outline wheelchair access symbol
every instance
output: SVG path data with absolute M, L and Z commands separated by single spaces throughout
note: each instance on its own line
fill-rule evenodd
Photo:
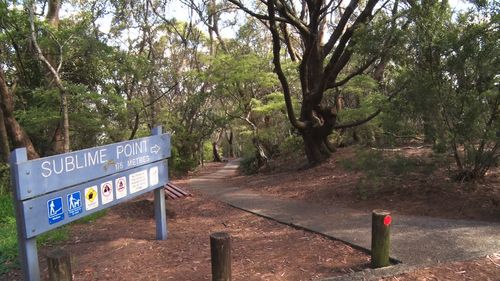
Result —
M 67 195 L 68 214 L 70 218 L 71 217 L 75 216 L 81 213 L 83 208 L 82 209 L 82 204 L 81 195 L 80 191 L 77 191 Z
M 49 224 L 51 224 L 51 225 L 63 220 L 64 219 L 63 204 L 62 197 L 58 197 L 47 201 L 47 207 Z

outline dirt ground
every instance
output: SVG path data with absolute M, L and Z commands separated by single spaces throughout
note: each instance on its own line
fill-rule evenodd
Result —
M 466 280 L 479 281 L 496 281 L 500 280 L 500 253 L 492 255 L 479 259 L 471 261 L 447 263 L 431 267 L 427 267 L 411 272 L 395 276 L 380 279 L 380 281 L 429 281 L 433 280 L 450 281 Z
M 407 147 L 400 149 L 377 151 L 375 155 L 369 148 L 350 147 L 338 149 L 326 163 L 310 169 L 300 170 L 302 163 L 295 160 L 280 161 L 271 164 L 273 170 L 249 176 L 240 175 L 232 179 L 232 184 L 243 185 L 261 193 L 275 196 L 286 197 L 318 203 L 330 204 L 367 210 L 382 208 L 395 213 L 461 219 L 469 219 L 500 222 L 500 167 L 493 167 L 484 180 L 474 183 L 459 183 L 451 179 L 450 167 L 453 163 L 453 159 L 435 159 L 431 149 L 424 147 Z M 353 168 L 347 168 L 356 162 L 365 161 L 368 172 Z M 367 152 L 360 155 L 358 150 L 363 150 Z M 370 159 L 375 156 L 380 158 Z
M 61 247 L 71 252 L 74 280 L 211 280 L 209 235 L 214 232 L 225 231 L 232 235 L 233 280 L 313 280 L 324 277 L 336 276 L 364 269 L 369 267 L 369 256 L 340 242 L 327 239 L 319 235 L 296 229 L 235 209 L 225 204 L 195 194 L 190 198 L 167 201 L 169 236 L 168 241 L 156 241 L 152 199 L 146 197 L 111 208 L 105 216 L 92 223 L 72 224 L 70 230 L 70 240 L 62 244 L 44 247 L 39 251 L 41 267 L 45 276 L 47 272 L 44 254 L 52 248 Z M 357 187 L 364 173 L 349 171 L 341 165 L 342 158 L 355 157 L 354 151 L 342 148 L 337 157 L 322 165 L 308 170 L 290 172 L 291 165 L 285 170 L 250 176 L 235 176 L 228 184 L 241 184 L 273 196 L 284 196 L 316 202 L 333 203 L 353 207 L 371 209 L 383 206 L 395 212 L 458 218 L 472 218 L 488 220 L 497 220 L 494 215 L 498 210 L 498 174 L 493 174 L 484 182 L 479 184 L 486 188 L 465 189 L 460 185 L 450 183 L 444 188 L 439 187 L 440 182 L 436 173 L 422 179 L 418 174 L 404 179 L 388 179 L 389 189 L 379 189 L 379 194 L 361 200 Z M 500 280 L 500 253 L 472 261 L 440 264 L 382 280 Z M 209 174 L 222 167 L 224 163 L 210 163 L 192 176 Z M 19 280 L 19 272 L 11 272 L 4 280 Z M 187 187 L 187 179 L 174 181 L 182 187 Z M 394 182 L 401 182 L 398 188 L 394 187 Z M 455 193 L 458 187 L 463 191 Z
M 235 209 L 223 203 L 211 200 L 195 193 L 193 197 L 167 201 L 169 237 L 167 241 L 156 241 L 152 198 L 143 198 L 111 208 L 105 216 L 92 223 L 72 224 L 70 230 L 70 240 L 62 244 L 45 247 L 39 251 L 41 268 L 46 277 L 47 267 L 43 257 L 48 250 L 57 247 L 61 247 L 71 252 L 74 280 L 211 280 L 211 271 L 209 237 L 211 233 L 223 231 L 232 234 L 232 262 L 233 280 L 312 280 L 323 277 L 337 276 L 369 267 L 369 256 L 340 242 L 327 239 L 319 235 L 296 229 Z M 19 280 L 19 272 L 12 272 L 5 280 Z M 201 173 L 208 173 L 219 166 L 213 165 Z M 178 181 L 182 186 L 186 181 Z

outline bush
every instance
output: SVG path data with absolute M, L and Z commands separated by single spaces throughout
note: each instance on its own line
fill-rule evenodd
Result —
M 17 259 L 18 252 L 17 243 L 17 237 L 16 224 L 14 212 L 13 202 L 10 193 L 5 193 L 0 195 L 0 276 L 5 273 L 14 268 L 19 266 Z
M 289 136 L 280 144 L 279 149 L 282 156 L 294 156 L 298 154 L 299 153 L 304 151 L 304 147 L 303 140 L 300 136 L 292 135 L 290 136 Z
M 0 195 L 10 194 L 9 193 L 11 189 L 10 176 L 10 166 L 6 163 L 0 163 Z
M 256 155 L 251 155 L 253 156 L 248 156 L 243 158 L 240 163 L 239 168 L 240 172 L 246 175 L 249 175 L 257 173 L 259 168 L 258 162 L 256 157 L 254 156 Z
M 405 157 L 400 155 L 395 155 L 392 157 L 385 157 L 381 151 L 367 150 L 362 150 L 357 152 L 355 158 L 341 160 L 340 163 L 344 169 L 365 173 L 359 180 L 356 186 L 356 190 L 358 197 L 362 200 L 376 197 L 383 190 L 388 191 L 393 188 L 397 188 L 398 184 L 398 176 L 410 177 L 413 174 L 429 176 L 436 170 L 436 162 L 439 162 L 439 159 L 430 163 L 428 163 L 418 158 Z
M 0 195 L 0 276 L 20 266 L 18 259 L 18 251 L 17 230 L 13 199 L 11 193 L 5 193 Z M 69 237 L 69 229 L 67 226 L 63 226 L 47 232 L 37 237 L 37 242 L 39 246 L 66 241 Z

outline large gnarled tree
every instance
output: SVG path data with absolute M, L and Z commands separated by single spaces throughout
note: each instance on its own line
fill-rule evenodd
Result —
M 302 1 L 270 0 L 260 2 L 266 8 L 259 10 L 259 4 L 254 11 L 238 0 L 228 0 L 240 9 L 263 22 L 271 32 L 273 41 L 273 63 L 281 84 L 286 103 L 288 117 L 291 123 L 300 133 L 304 141 L 306 155 L 310 164 L 314 165 L 326 159 L 335 148 L 328 142 L 328 136 L 336 129 L 340 129 L 352 127 L 365 123 L 377 115 L 379 110 L 368 116 L 360 117 L 361 120 L 346 124 L 337 124 L 337 112 L 338 106 L 336 102 L 326 101 L 326 92 L 346 84 L 354 77 L 370 71 L 375 80 L 380 80 L 388 59 L 386 55 L 390 40 L 381 40 L 380 51 L 354 65 L 355 48 L 358 43 L 356 35 L 362 30 L 370 27 L 370 23 L 376 14 L 387 9 L 393 9 L 388 14 L 397 15 L 398 1 L 392 2 L 390 7 L 388 1 L 369 0 L 365 1 L 351 0 L 350 2 L 339 0 L 306 0 Z M 282 52 L 282 43 L 286 46 L 290 59 L 299 62 L 299 71 L 302 101 L 300 113 L 298 117 L 294 113 L 291 100 L 293 94 L 286 75 L 281 66 Z M 395 24 L 395 20 L 387 20 L 387 27 Z M 299 46 L 294 47 L 293 42 L 299 41 Z M 290 40 L 293 35 L 296 40 Z

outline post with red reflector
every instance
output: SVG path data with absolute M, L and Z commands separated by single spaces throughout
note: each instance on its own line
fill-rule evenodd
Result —
M 372 211 L 372 226 L 371 257 L 371 264 L 372 268 L 378 268 L 388 266 L 390 265 L 389 257 L 390 249 L 390 227 L 392 220 L 390 213 L 388 211 L 384 210 L 377 209 Z

